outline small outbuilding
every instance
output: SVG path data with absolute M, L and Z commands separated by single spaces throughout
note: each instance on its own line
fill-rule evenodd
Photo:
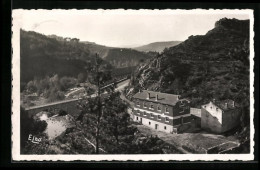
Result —
M 217 101 L 213 99 L 213 101 L 211 101 L 207 104 L 201 106 L 201 128 L 217 133 L 222 133 L 230 130 L 236 127 L 240 122 L 241 111 L 240 110 L 238 105 L 236 105 L 234 101 L 229 99 L 220 101 Z

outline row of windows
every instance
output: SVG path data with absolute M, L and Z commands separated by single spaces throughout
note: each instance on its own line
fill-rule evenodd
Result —
M 149 108 L 153 110 L 154 110 L 154 104 L 150 104 L 150 107 Z M 157 108 L 157 110 L 161 111 L 161 106 L 158 105 Z M 165 112 L 169 112 L 169 108 L 167 107 L 165 107 Z M 146 102 L 145 104 L 144 102 L 144 108 L 147 108 L 148 107 Z M 138 100 L 137 102 L 137 106 L 140 106 L 140 102 Z
M 150 117 L 154 118 L 155 116 L 155 115 L 151 113 L 150 116 Z M 160 121 L 161 118 L 161 115 L 157 115 L 157 117 Z M 165 121 L 169 121 L 169 117 L 165 117 Z M 145 112 L 142 114 L 145 116 L 148 114 Z M 141 112 L 137 111 L 138 114 L 141 114 L 139 113 Z

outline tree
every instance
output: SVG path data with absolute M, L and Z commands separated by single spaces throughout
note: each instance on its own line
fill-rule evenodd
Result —
M 113 135 L 115 137 L 117 146 L 119 145 L 119 135 L 123 133 L 127 128 L 129 124 L 129 118 L 130 118 L 126 111 L 127 107 L 121 100 L 119 96 L 120 96 L 120 92 L 114 92 L 116 93 L 112 93 L 109 98 L 107 98 L 105 103 L 106 103 L 105 111 L 106 113 L 104 116 L 105 119 L 108 132 L 109 133 Z
M 35 84 L 34 85 L 34 81 L 29 81 L 27 85 L 27 89 L 28 91 L 33 93 L 37 91 L 37 88 Z
M 99 147 L 100 141 L 99 142 L 100 136 L 100 132 L 103 121 L 104 109 L 106 103 L 105 102 L 105 97 L 101 95 L 101 85 L 105 83 L 106 81 L 111 80 L 111 76 L 108 75 L 108 72 L 106 72 L 106 68 L 102 65 L 102 61 L 98 56 L 96 53 L 95 60 L 95 64 L 92 68 L 91 66 L 88 71 L 92 73 L 91 77 L 92 77 L 94 82 L 97 87 L 97 92 L 93 98 L 89 97 L 87 98 L 87 102 L 84 104 L 80 104 L 79 102 L 79 106 L 81 110 L 81 112 L 77 119 L 81 121 L 82 123 L 87 125 L 87 132 L 93 128 L 95 128 L 94 136 L 96 145 L 95 150 L 96 148 L 96 154 L 99 154 L 100 145 Z M 109 90 L 105 96 L 109 96 L 110 91 Z
M 84 74 L 83 73 L 79 73 L 78 76 L 78 83 L 82 83 L 85 82 L 86 78 Z
M 59 100 L 63 100 L 65 97 L 64 93 L 61 91 L 60 91 L 55 87 L 48 89 L 47 95 L 46 96 L 48 100 L 48 102 L 53 102 Z
M 60 79 L 60 87 L 62 91 L 64 91 L 69 88 L 74 87 L 76 84 L 76 79 L 69 77 L 65 77 L 67 76 L 63 77 Z

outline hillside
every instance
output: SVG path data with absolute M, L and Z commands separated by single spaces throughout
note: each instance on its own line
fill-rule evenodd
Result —
M 110 49 L 108 52 L 106 57 L 104 58 L 103 59 L 107 61 L 113 66 L 117 68 L 130 67 L 137 66 L 143 59 L 144 61 L 151 58 L 150 57 L 148 54 L 131 49 L 127 49 L 123 48 L 119 49 L 120 48 L 116 48 L 114 49 Z
M 148 54 L 131 49 L 127 48 L 123 48 L 109 47 L 100 45 L 93 43 L 87 42 L 83 42 L 85 45 L 86 49 L 87 49 L 93 54 L 98 53 L 102 59 L 103 59 L 107 61 L 112 65 L 117 68 L 121 68 L 137 66 L 140 62 L 140 60 L 145 60 L 151 57 Z
M 21 72 L 21 82 L 25 83 L 35 78 L 42 78 L 47 75 L 50 76 L 57 74 L 60 76 L 68 76 L 77 77 L 79 73 L 84 73 L 88 64 L 94 61 L 94 55 L 87 49 L 83 43 L 79 43 L 79 39 L 67 39 L 63 41 L 58 39 L 53 35 L 50 37 L 34 32 L 21 30 L 20 33 L 20 42 Z M 104 63 L 111 67 L 108 63 L 104 61 Z
M 161 52 L 166 48 L 175 46 L 181 43 L 181 41 L 166 41 L 164 42 L 156 42 L 145 45 L 144 46 L 136 47 L 133 49 L 140 51 L 147 52 L 152 51 L 157 52 Z
M 101 58 L 105 59 L 110 49 L 113 49 L 113 47 L 109 47 L 97 44 L 93 42 L 83 41 L 81 42 L 84 43 L 86 48 L 92 53 L 92 54 L 97 53 L 99 54 Z
M 78 42 L 82 45 L 84 45 L 84 50 L 88 51 L 91 55 L 96 55 L 94 54 L 98 53 L 100 57 L 108 62 L 112 65 L 117 68 L 121 68 L 132 67 L 136 66 L 141 62 L 139 61 L 145 60 L 151 58 L 149 54 L 143 52 L 137 51 L 133 49 L 127 48 L 122 48 L 110 47 L 102 45 L 97 44 L 93 42 L 84 41 L 80 41 Z M 56 39 L 59 41 L 66 41 L 66 38 L 59 37 L 54 35 L 51 35 L 51 37 Z M 73 41 L 78 40 L 76 39 L 70 39 Z
M 176 46 L 166 49 L 163 53 L 138 67 L 131 79 L 131 84 L 134 89 L 132 95 L 140 89 L 147 89 L 151 90 L 177 94 L 182 94 L 182 96 L 191 99 L 193 107 L 197 107 L 207 102 L 213 98 L 220 99 L 224 99 L 228 98 L 233 99 L 242 106 L 248 109 L 249 103 L 249 20 L 241 20 L 223 18 L 215 23 L 215 28 L 209 31 L 206 35 L 196 36 L 191 36 L 185 41 Z

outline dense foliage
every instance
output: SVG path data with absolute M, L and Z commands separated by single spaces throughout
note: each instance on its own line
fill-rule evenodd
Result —
M 28 93 L 37 93 L 38 96 L 42 96 L 48 100 L 50 102 L 56 101 L 57 100 L 61 100 L 65 98 L 64 93 L 66 90 L 72 87 L 75 87 L 77 83 L 77 81 L 75 78 L 63 76 L 61 79 L 57 74 L 51 77 L 47 76 L 43 79 L 35 78 L 35 79 L 28 82 L 24 90 Z
M 43 78 L 46 76 L 51 76 L 57 74 L 61 77 L 65 76 L 76 77 L 81 73 L 86 73 L 86 69 L 93 63 L 94 59 L 94 55 L 87 47 L 84 43 L 81 43 L 77 40 L 72 39 L 68 41 L 66 38 L 61 40 L 56 38 L 50 37 L 32 31 L 28 31 L 21 30 L 20 32 L 21 38 L 20 42 L 21 68 L 21 81 L 26 83 L 31 80 L 35 77 L 39 78 Z M 104 61 L 103 64 L 110 65 Z
M 103 46 L 93 43 L 85 42 L 81 42 L 75 38 L 64 38 L 53 35 L 47 36 L 32 31 L 28 31 L 21 30 L 20 33 L 21 38 L 20 43 L 21 67 L 21 84 L 25 84 L 29 81 L 35 78 L 43 78 L 46 76 L 51 76 L 57 74 L 61 77 L 65 76 L 78 78 L 76 77 L 80 74 L 86 76 L 89 66 L 93 64 L 95 54 L 98 53 L 100 57 L 103 61 L 103 65 L 107 65 L 108 68 L 112 69 L 112 65 L 117 68 L 130 67 L 138 65 L 141 59 L 145 60 L 151 57 L 150 56 L 142 52 L 130 49 L 118 48 L 114 48 Z

